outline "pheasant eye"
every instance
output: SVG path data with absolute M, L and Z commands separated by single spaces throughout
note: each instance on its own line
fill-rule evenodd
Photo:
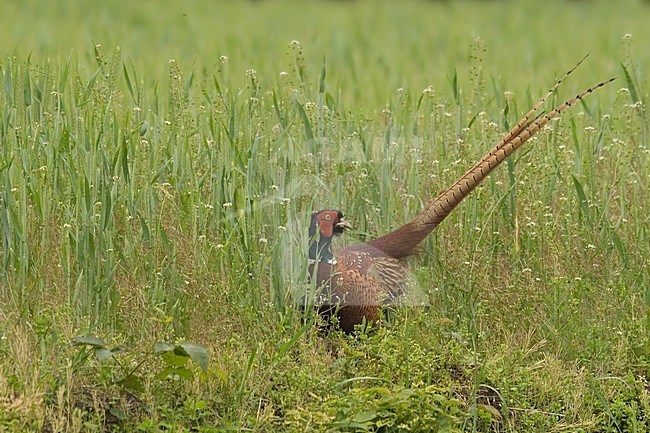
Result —
M 330 221 L 331 219 L 331 215 L 327 214 L 325 216 L 325 220 Z

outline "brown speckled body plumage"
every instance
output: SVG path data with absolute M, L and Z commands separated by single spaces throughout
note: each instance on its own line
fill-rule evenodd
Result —
M 320 308 L 321 313 L 328 321 L 333 313 L 337 315 L 340 328 L 347 332 L 351 332 L 357 324 L 361 324 L 365 320 L 371 322 L 379 320 L 379 306 L 389 302 L 399 296 L 403 290 L 407 269 L 403 261 L 388 256 L 381 251 L 367 244 L 361 244 L 337 250 L 336 264 L 325 263 L 318 266 L 317 281 L 327 300 Z
M 607 80 L 577 95 L 548 113 L 539 114 L 534 117 L 537 110 L 564 80 L 582 61 L 566 73 L 533 107 L 504 138 L 450 187 L 444 191 L 411 221 L 397 229 L 368 243 L 341 248 L 334 253 L 331 249 L 331 242 L 333 237 L 352 227 L 338 210 L 323 210 L 312 214 L 309 232 L 310 237 L 309 266 L 310 275 L 320 293 L 319 311 L 328 322 L 333 315 L 337 316 L 339 327 L 346 332 L 353 332 L 356 325 L 379 320 L 381 306 L 398 298 L 404 291 L 407 269 L 403 261 L 407 257 L 416 253 L 419 244 L 484 178 L 552 119 L 584 97 L 613 80 Z

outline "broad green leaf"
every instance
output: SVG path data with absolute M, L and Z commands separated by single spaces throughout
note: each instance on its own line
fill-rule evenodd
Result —
M 185 365 L 190 358 L 186 354 L 180 353 L 175 350 L 170 352 L 163 352 L 162 357 L 166 364 L 172 366 L 177 367 Z
M 207 371 L 209 363 L 209 354 L 208 350 L 204 346 L 196 344 L 190 343 L 182 343 L 178 345 L 187 353 L 187 355 L 191 358 L 193 362 L 197 364 L 204 372 Z
M 169 352 L 174 350 L 174 346 L 171 345 L 165 342 L 159 341 L 154 344 L 154 354 L 159 354 L 163 352 Z
M 177 376 L 182 379 L 189 380 L 193 379 L 193 374 L 191 370 L 186 367 L 178 367 L 168 366 L 158 374 L 156 375 L 156 379 L 161 380 L 168 379 L 166 378 Z
M 168 366 L 155 376 L 157 380 L 163 380 L 165 379 L 172 374 L 175 368 L 176 367 Z
M 98 338 L 90 336 L 80 336 L 73 339 L 73 344 L 78 345 L 87 345 L 99 348 L 103 348 L 108 349 L 104 341 Z
M 192 380 L 194 376 L 193 371 L 185 367 L 179 367 L 174 369 L 174 374 L 185 380 Z
M 113 356 L 113 352 L 105 348 L 99 347 L 95 347 L 94 352 L 95 355 L 98 359 L 101 362 Z

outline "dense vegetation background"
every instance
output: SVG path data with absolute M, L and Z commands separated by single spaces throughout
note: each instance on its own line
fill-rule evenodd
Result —
M 650 242 L 648 238 L 650 151 L 646 105 L 650 6 L 644 2 L 372 1 L 230 1 L 46 2 L 4 1 L 0 22 L 0 426 L 2 431 L 440 431 L 648 431 L 650 407 Z M 309 313 L 307 325 L 294 303 L 306 289 L 306 229 L 311 211 L 328 207 L 341 209 L 356 227 L 341 243 L 361 242 L 400 226 L 476 161 L 566 71 L 587 53 L 591 53 L 545 108 L 613 75 L 619 79 L 560 117 L 473 193 L 426 242 L 421 255 L 411 261 L 411 307 L 391 310 L 388 319 L 356 338 L 318 332 Z

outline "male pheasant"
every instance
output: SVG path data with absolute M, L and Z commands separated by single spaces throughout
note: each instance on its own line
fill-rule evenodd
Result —
M 379 308 L 388 301 L 397 297 L 403 292 L 407 270 L 403 259 L 416 253 L 418 244 L 441 223 L 448 214 L 493 170 L 520 147 L 551 120 L 589 94 L 613 80 L 609 79 L 578 94 L 548 113 L 543 112 L 534 117 L 536 111 L 575 68 L 583 62 L 584 58 L 561 78 L 551 88 L 498 144 L 447 189 L 445 190 L 411 221 L 391 232 L 368 243 L 344 247 L 333 253 L 331 246 L 332 238 L 351 228 L 340 210 L 322 210 L 312 214 L 309 230 L 310 243 L 309 254 L 309 274 L 321 294 L 319 312 L 329 322 L 332 315 L 337 315 L 339 327 L 346 333 L 353 332 L 356 325 L 379 320 Z

